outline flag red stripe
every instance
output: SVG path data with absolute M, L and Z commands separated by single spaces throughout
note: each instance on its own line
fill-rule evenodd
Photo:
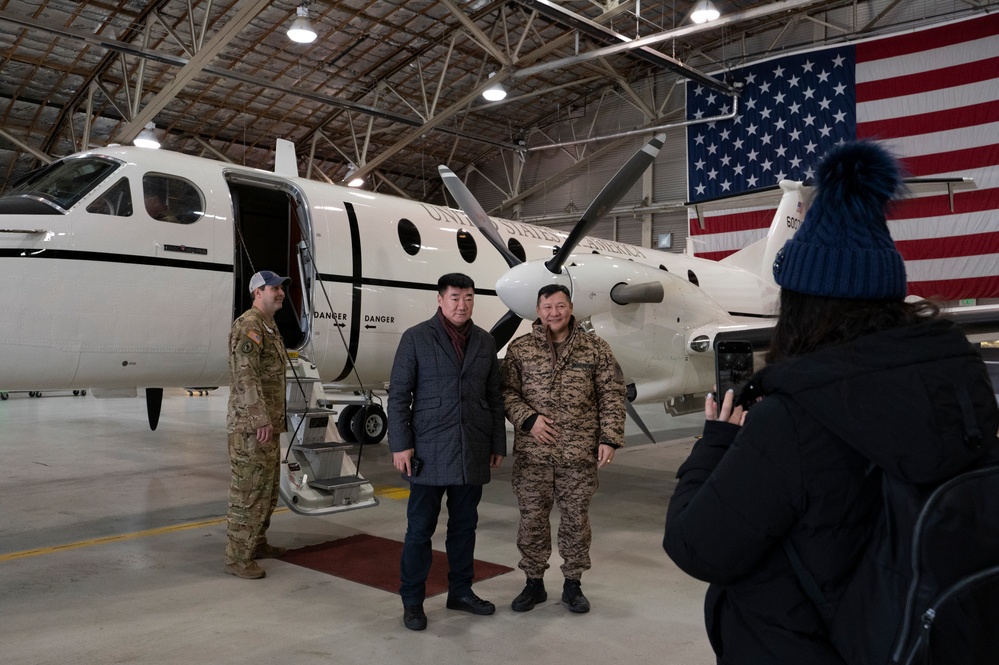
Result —
M 952 212 L 949 197 L 945 194 L 941 195 L 902 200 L 893 205 L 888 218 L 894 220 L 900 220 L 947 216 L 953 214 L 987 211 L 999 208 L 999 189 L 991 189 L 966 191 L 956 193 L 954 197 L 954 208 Z
M 909 282 L 909 293 L 918 295 L 924 298 L 944 300 L 957 300 L 968 297 L 983 298 L 994 298 L 999 297 L 999 277 L 993 276 L 948 280 L 934 280 L 918 282 Z
M 934 132 L 965 128 L 992 122 L 999 118 L 999 100 L 985 103 L 901 117 L 858 123 L 857 130 L 857 138 L 876 138 L 881 140 L 926 134 Z
M 947 173 L 967 171 L 971 169 L 994 167 L 999 163 L 999 145 L 987 145 L 985 146 L 918 156 L 902 157 L 901 161 L 905 169 L 911 176 L 918 177 Z
M 856 44 L 856 58 L 858 64 L 880 59 L 901 56 L 954 45 L 999 34 L 999 13 L 992 13 L 975 20 L 960 22 L 928 30 L 923 30 L 892 37 Z
M 959 257 L 999 254 L 999 231 L 993 232 L 945 237 L 937 237 L 912 240 L 896 241 L 895 245 L 905 260 L 945 259 Z
M 987 81 L 999 77 L 999 56 L 974 62 L 901 76 L 856 83 L 856 99 L 858 103 L 868 102 L 940 90 Z
M 711 216 L 704 215 L 705 228 L 701 229 L 695 217 L 689 220 L 689 235 L 694 236 L 752 230 L 769 227 L 773 219 L 775 210 L 758 210 L 754 211 L 715 215 Z

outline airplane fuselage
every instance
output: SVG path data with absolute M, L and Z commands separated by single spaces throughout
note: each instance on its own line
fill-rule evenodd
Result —
M 288 271 L 295 282 L 287 301 L 290 343 L 317 365 L 323 381 L 346 389 L 386 387 L 399 335 L 436 311 L 436 279 L 446 272 L 464 272 L 476 280 L 475 322 L 488 330 L 507 310 L 494 288 L 509 267 L 461 211 L 165 151 L 112 147 L 66 158 L 82 173 L 80 191 L 18 194 L 17 189 L 0 199 L 0 289 L 6 313 L 0 321 L 0 389 L 111 388 L 226 385 L 227 381 L 227 336 L 233 318 L 248 306 L 246 279 L 257 269 Z M 595 331 L 610 342 L 629 382 L 636 383 L 642 402 L 708 390 L 713 377 L 711 358 L 689 353 L 689 332 L 714 323 L 774 315 L 776 288 L 744 269 L 592 237 L 582 240 L 564 271 L 572 278 L 577 318 L 588 318 Z M 494 219 L 501 238 L 529 261 L 548 258 L 567 234 L 525 223 Z M 159 177 L 178 185 L 177 191 L 195 198 L 184 181 L 201 196 L 190 217 L 154 219 L 142 201 L 149 182 Z M 610 304 L 609 291 L 615 284 L 662 281 L 666 295 L 661 304 Z

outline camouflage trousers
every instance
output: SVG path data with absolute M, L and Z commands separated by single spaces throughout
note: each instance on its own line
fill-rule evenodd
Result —
M 588 511 L 591 500 L 598 487 L 597 463 L 571 466 L 559 466 L 518 455 L 514 462 L 512 473 L 512 486 L 519 503 L 520 519 L 517 537 L 517 545 L 522 557 L 519 566 L 529 578 L 542 578 L 552 551 L 550 515 L 554 504 L 558 506 L 560 520 L 557 535 L 558 551 L 563 560 L 561 570 L 565 578 L 578 580 L 584 571 L 591 567 L 589 553 L 591 534 Z
M 228 447 L 231 469 L 227 522 L 227 546 L 225 556 L 225 564 L 250 562 L 255 547 L 266 543 L 266 532 L 279 495 L 280 447 L 278 434 L 273 435 L 271 445 L 263 446 L 257 441 L 254 433 L 233 433 L 228 435 Z

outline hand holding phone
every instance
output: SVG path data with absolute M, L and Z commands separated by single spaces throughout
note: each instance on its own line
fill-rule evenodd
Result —
M 754 373 L 754 363 L 752 346 L 750 342 L 741 340 L 726 340 L 715 343 L 716 391 L 716 401 L 720 406 L 723 401 L 727 390 L 732 389 L 734 393 L 733 405 L 738 405 L 742 391 Z
M 423 459 L 413 456 L 410 461 L 411 477 L 415 477 L 419 475 L 423 467 Z

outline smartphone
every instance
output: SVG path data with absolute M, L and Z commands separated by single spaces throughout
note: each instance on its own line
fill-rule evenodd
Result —
M 738 404 L 743 389 L 754 373 L 754 362 L 752 345 L 749 341 L 735 340 L 725 340 L 716 342 L 715 351 L 717 401 L 720 406 L 728 389 L 734 389 L 734 404 Z
M 411 471 L 411 478 L 419 475 L 422 469 L 423 465 L 423 459 L 413 456 L 410 461 Z

